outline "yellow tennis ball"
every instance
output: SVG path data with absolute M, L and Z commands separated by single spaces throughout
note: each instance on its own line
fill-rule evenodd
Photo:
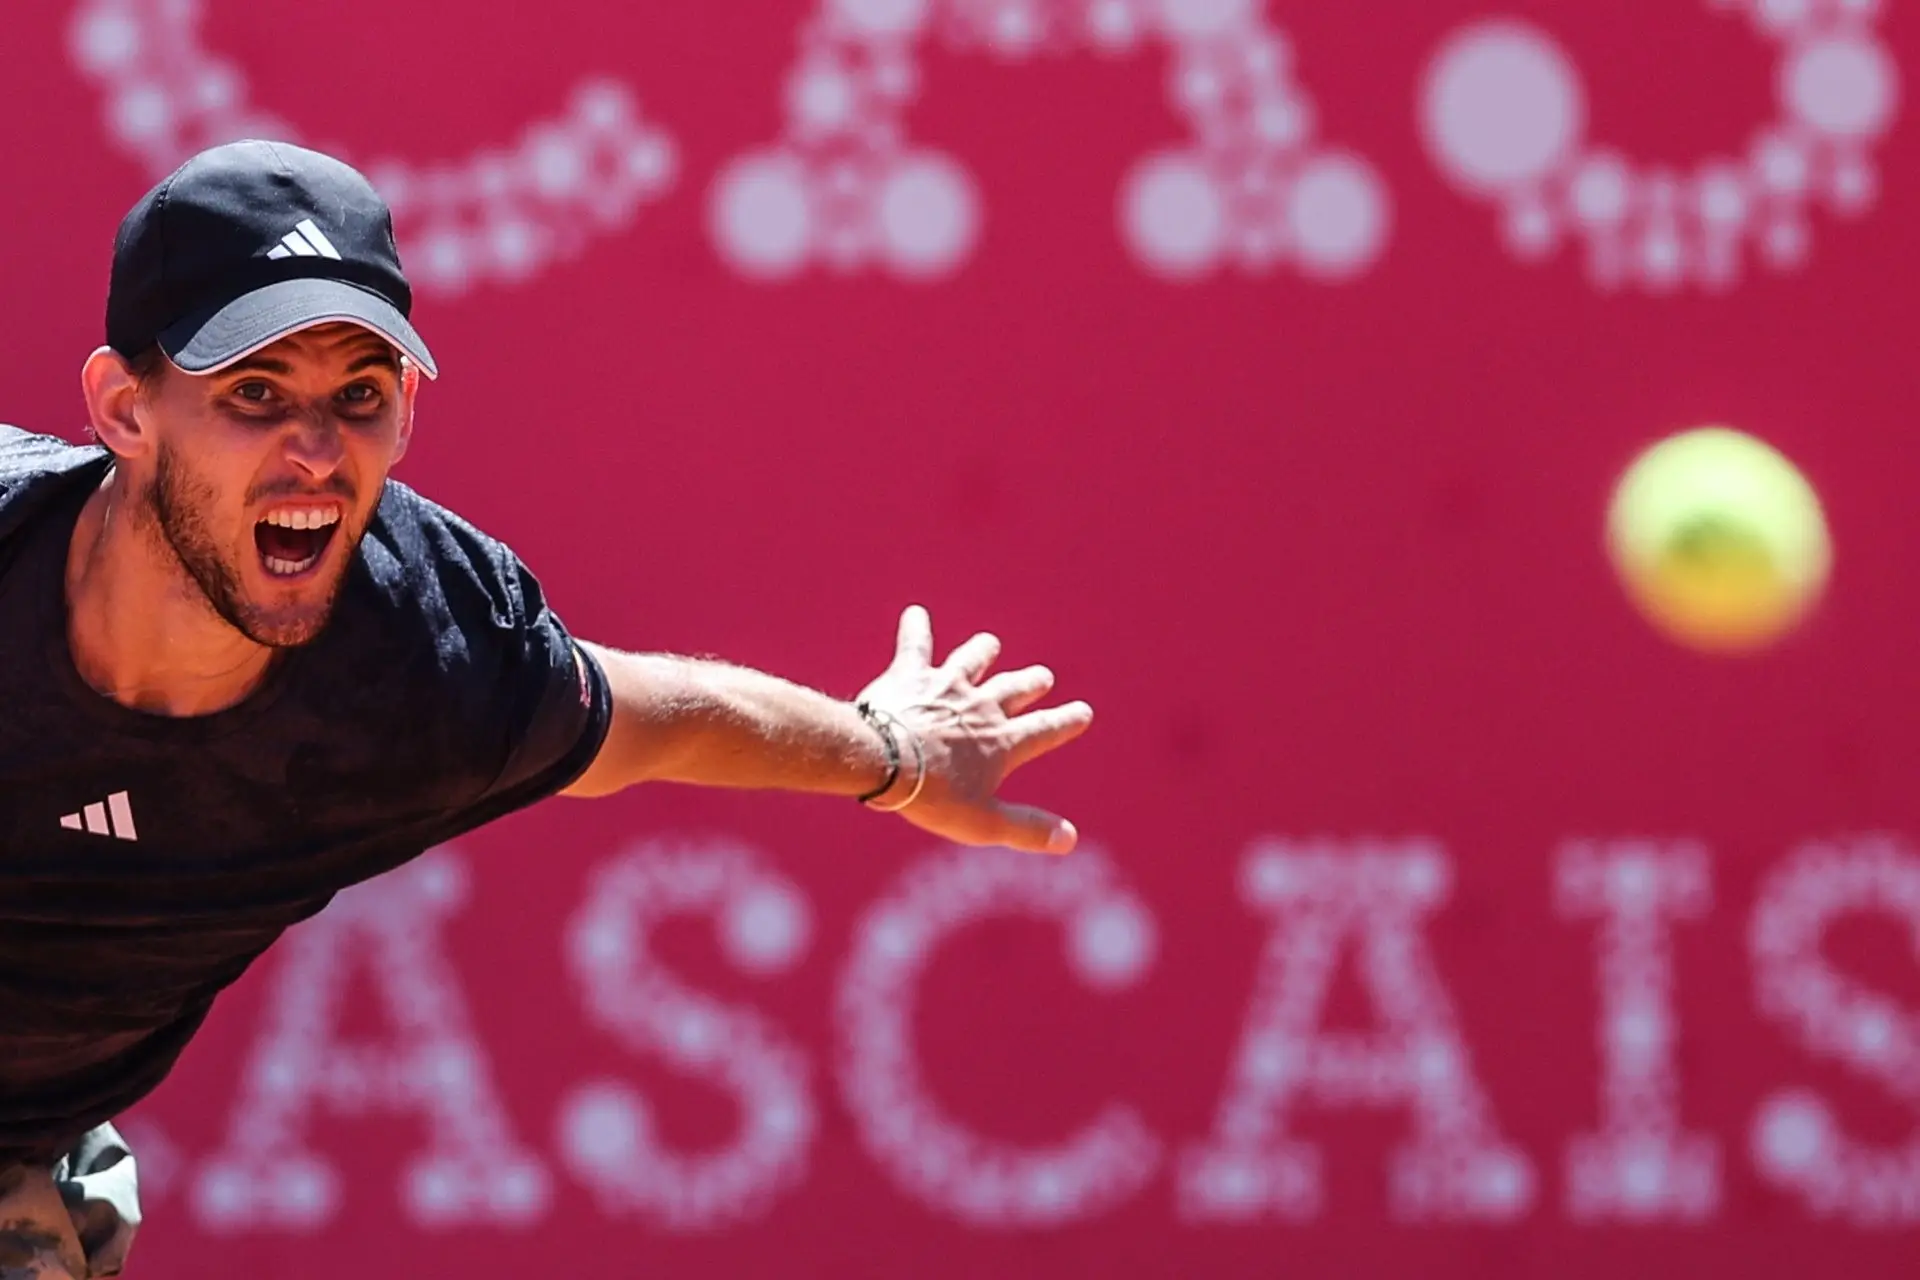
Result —
M 1798 624 L 1817 601 L 1828 578 L 1832 553 L 1826 521 L 1817 494 L 1796 467 L 1778 451 L 1751 436 L 1725 427 L 1704 427 L 1672 436 L 1644 451 L 1623 474 L 1612 496 L 1607 525 L 1608 549 L 1628 593 L 1643 614 L 1661 630 L 1682 644 L 1717 653 L 1761 648 Z

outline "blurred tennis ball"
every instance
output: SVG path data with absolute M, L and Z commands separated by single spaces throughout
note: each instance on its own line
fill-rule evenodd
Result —
M 1749 435 L 1724 427 L 1704 427 L 1673 436 L 1644 451 L 1622 475 L 1612 496 L 1607 525 L 1608 549 L 1629 596 L 1654 626 L 1682 644 L 1713 653 L 1760 649 L 1797 625 L 1818 600 L 1829 575 L 1832 548 L 1819 497 L 1797 468 L 1778 451 Z

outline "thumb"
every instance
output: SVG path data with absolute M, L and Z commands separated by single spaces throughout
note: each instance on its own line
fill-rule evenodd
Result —
M 1071 852 L 1077 843 L 1078 835 L 1076 828 L 1068 820 L 1039 808 L 995 800 L 991 802 L 996 823 L 995 842 L 1023 852 L 1061 855 Z

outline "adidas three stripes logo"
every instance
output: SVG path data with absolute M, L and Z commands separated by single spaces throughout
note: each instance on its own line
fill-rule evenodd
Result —
M 306 257 L 318 256 L 341 261 L 342 256 L 311 218 L 300 222 L 295 229 L 283 236 L 281 240 L 266 256 L 276 260 L 297 256 Z
M 110 795 L 105 801 L 88 804 L 79 812 L 61 816 L 60 823 L 62 828 L 103 836 L 110 836 L 127 841 L 138 841 L 128 793 L 122 791 Z

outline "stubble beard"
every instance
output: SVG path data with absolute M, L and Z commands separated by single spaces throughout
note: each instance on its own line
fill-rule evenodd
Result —
M 310 643 L 318 637 L 330 617 L 347 574 L 337 569 L 321 600 L 289 616 L 264 609 L 247 597 L 237 565 L 223 552 L 209 530 L 203 515 L 216 501 L 214 488 L 190 474 L 171 449 L 163 442 L 158 446 L 154 476 L 147 489 L 145 505 L 157 534 L 195 584 L 216 616 L 253 642 L 271 648 L 296 648 Z M 350 554 L 359 537 L 354 532 L 345 546 Z M 347 537 L 351 531 L 343 528 L 335 538 Z

